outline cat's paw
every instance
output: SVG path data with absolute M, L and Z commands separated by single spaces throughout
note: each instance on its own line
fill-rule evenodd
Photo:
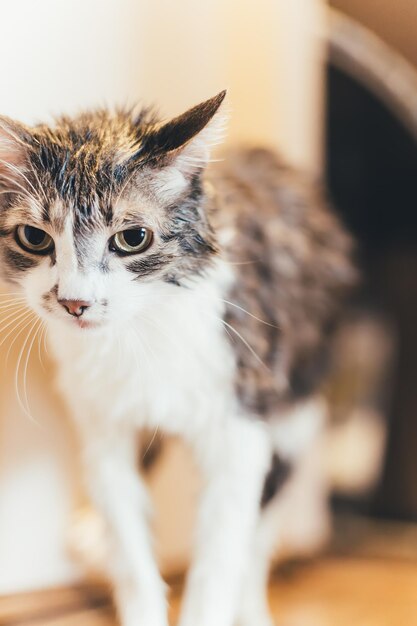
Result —
M 91 507 L 85 507 L 78 510 L 74 515 L 68 538 L 68 548 L 73 557 L 82 564 L 85 569 L 92 575 L 101 577 L 106 569 L 107 555 L 107 541 L 105 528 L 103 520 Z

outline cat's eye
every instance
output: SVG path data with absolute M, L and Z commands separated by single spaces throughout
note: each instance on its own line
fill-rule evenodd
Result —
M 142 228 L 128 229 L 117 233 L 110 239 L 110 249 L 122 254 L 136 254 L 142 252 L 148 248 L 152 242 L 153 234 L 149 229 L 141 227 Z
M 35 227 L 27 225 L 19 225 L 16 230 L 16 242 L 25 250 L 36 254 L 45 255 L 50 254 L 54 247 L 53 239 L 44 231 Z

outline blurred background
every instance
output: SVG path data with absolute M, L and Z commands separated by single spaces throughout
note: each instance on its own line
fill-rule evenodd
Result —
M 174 115 L 227 87 L 231 120 L 227 141 L 258 143 L 276 147 L 291 164 L 325 181 L 337 211 L 356 237 L 363 282 L 338 334 L 334 348 L 332 374 L 327 391 L 332 417 L 323 460 L 332 490 L 332 505 L 336 515 L 333 549 L 350 553 L 361 548 L 383 556 L 388 551 L 406 558 L 417 558 L 417 193 L 417 3 L 413 0 L 256 0 L 176 0 L 23 0 L 1 5 L 0 70 L 0 113 L 30 123 L 93 106 L 156 102 L 164 116 Z M 53 368 L 43 347 L 30 351 L 24 334 L 8 336 L 3 325 L 0 354 L 0 594 L 72 583 L 83 575 L 67 544 L 83 544 L 86 519 L 91 538 L 97 532 L 82 491 L 74 436 L 65 411 L 53 389 Z M 157 508 L 156 523 L 161 564 L 167 575 L 182 571 L 188 558 L 198 484 L 192 462 L 176 442 L 165 442 L 162 455 L 148 473 Z M 23 386 L 25 378 L 32 421 L 18 403 L 14 385 Z

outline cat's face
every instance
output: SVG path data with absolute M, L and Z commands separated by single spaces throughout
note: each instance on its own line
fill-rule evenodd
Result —
M 207 143 L 213 130 L 212 119 L 224 97 L 224 92 L 170 122 L 159 125 L 145 113 L 135 119 L 128 113 L 93 112 L 73 119 L 61 118 L 53 128 L 41 126 L 30 129 L 5 119 L 0 121 L 0 275 L 22 291 L 30 307 L 46 320 L 58 320 L 75 328 L 89 329 L 111 324 L 123 324 L 157 306 L 157 296 L 206 269 L 216 251 L 215 238 L 207 219 L 201 173 L 207 158 Z

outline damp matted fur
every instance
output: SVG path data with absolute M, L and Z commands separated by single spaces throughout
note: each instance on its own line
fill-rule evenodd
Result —
M 351 262 L 351 241 L 315 184 L 285 166 L 273 151 L 243 148 L 224 152 L 221 162 L 209 164 L 210 147 L 217 139 L 222 125 L 216 114 L 226 94 L 222 93 L 165 123 L 153 113 L 98 110 L 31 128 L 1 117 L 0 123 L 0 272 L 46 325 L 50 347 L 56 359 L 58 382 L 76 423 L 89 496 L 105 520 L 111 541 L 103 553 L 123 626 L 167 626 L 165 587 L 158 572 L 149 537 L 147 493 L 136 464 L 136 432 L 141 429 L 181 436 L 193 450 L 205 480 L 200 511 L 195 555 L 181 616 L 181 626 L 259 626 L 270 626 L 264 589 L 275 540 L 276 521 L 298 515 L 288 534 L 299 543 L 315 543 L 327 530 L 326 490 L 321 481 L 316 445 L 321 436 L 325 410 L 317 394 L 325 373 L 328 341 L 356 275 Z M 29 325 L 30 346 L 38 327 Z M 299 516 L 300 499 L 305 498 L 305 511 Z
M 223 154 L 220 162 L 209 167 L 204 175 L 193 155 L 183 157 L 187 178 L 179 195 L 175 188 L 176 180 L 157 176 L 169 168 L 177 146 L 166 139 L 158 143 L 159 124 L 155 114 L 146 109 L 135 116 L 129 111 L 98 110 L 72 118 L 60 117 L 54 127 L 40 125 L 31 130 L 10 124 L 11 131 L 18 135 L 26 152 L 24 156 L 16 154 L 17 162 L 0 165 L 0 175 L 4 189 L 1 199 L 0 226 L 0 246 L 5 276 L 12 280 L 45 259 L 24 253 L 16 247 L 13 235 L 17 215 L 20 221 L 35 221 L 38 226 L 50 224 L 61 233 L 66 219 L 71 214 L 79 264 L 89 264 L 88 241 L 90 232 L 142 223 L 157 225 L 159 235 L 148 254 L 127 258 L 124 266 L 140 280 L 163 280 L 182 287 L 182 280 L 201 274 L 211 266 L 214 256 L 224 258 L 232 269 L 233 281 L 226 294 L 225 330 L 236 354 L 237 365 L 236 384 L 240 399 L 250 412 L 265 418 L 282 404 L 312 393 L 320 383 L 325 369 L 328 338 L 345 295 L 353 283 L 355 274 L 351 262 L 351 240 L 329 208 L 318 185 L 290 169 L 272 151 L 257 149 L 239 149 Z M 177 143 L 193 137 L 206 119 L 200 110 L 197 121 L 190 119 Z M 102 271 L 108 271 L 109 255 L 107 250 L 100 260 Z M 14 170 L 22 157 L 24 177 L 16 177 Z M 207 109 L 206 115 L 211 115 L 220 103 L 219 97 Z M 140 198 L 140 206 L 135 207 L 135 196 Z
M 355 271 L 351 262 L 352 240 L 330 209 L 320 185 L 289 168 L 272 151 L 259 149 L 240 149 L 225 155 L 224 161 L 216 167 L 210 179 L 214 190 L 215 219 L 219 221 L 218 231 L 225 230 L 227 241 L 224 254 L 232 266 L 235 279 L 227 296 L 226 321 L 230 326 L 229 335 L 237 355 L 237 386 L 242 402 L 255 414 L 264 416 L 273 415 L 284 405 L 310 395 L 320 386 L 326 371 L 329 338 L 346 297 L 355 281 Z M 251 349 L 238 337 L 243 336 Z

